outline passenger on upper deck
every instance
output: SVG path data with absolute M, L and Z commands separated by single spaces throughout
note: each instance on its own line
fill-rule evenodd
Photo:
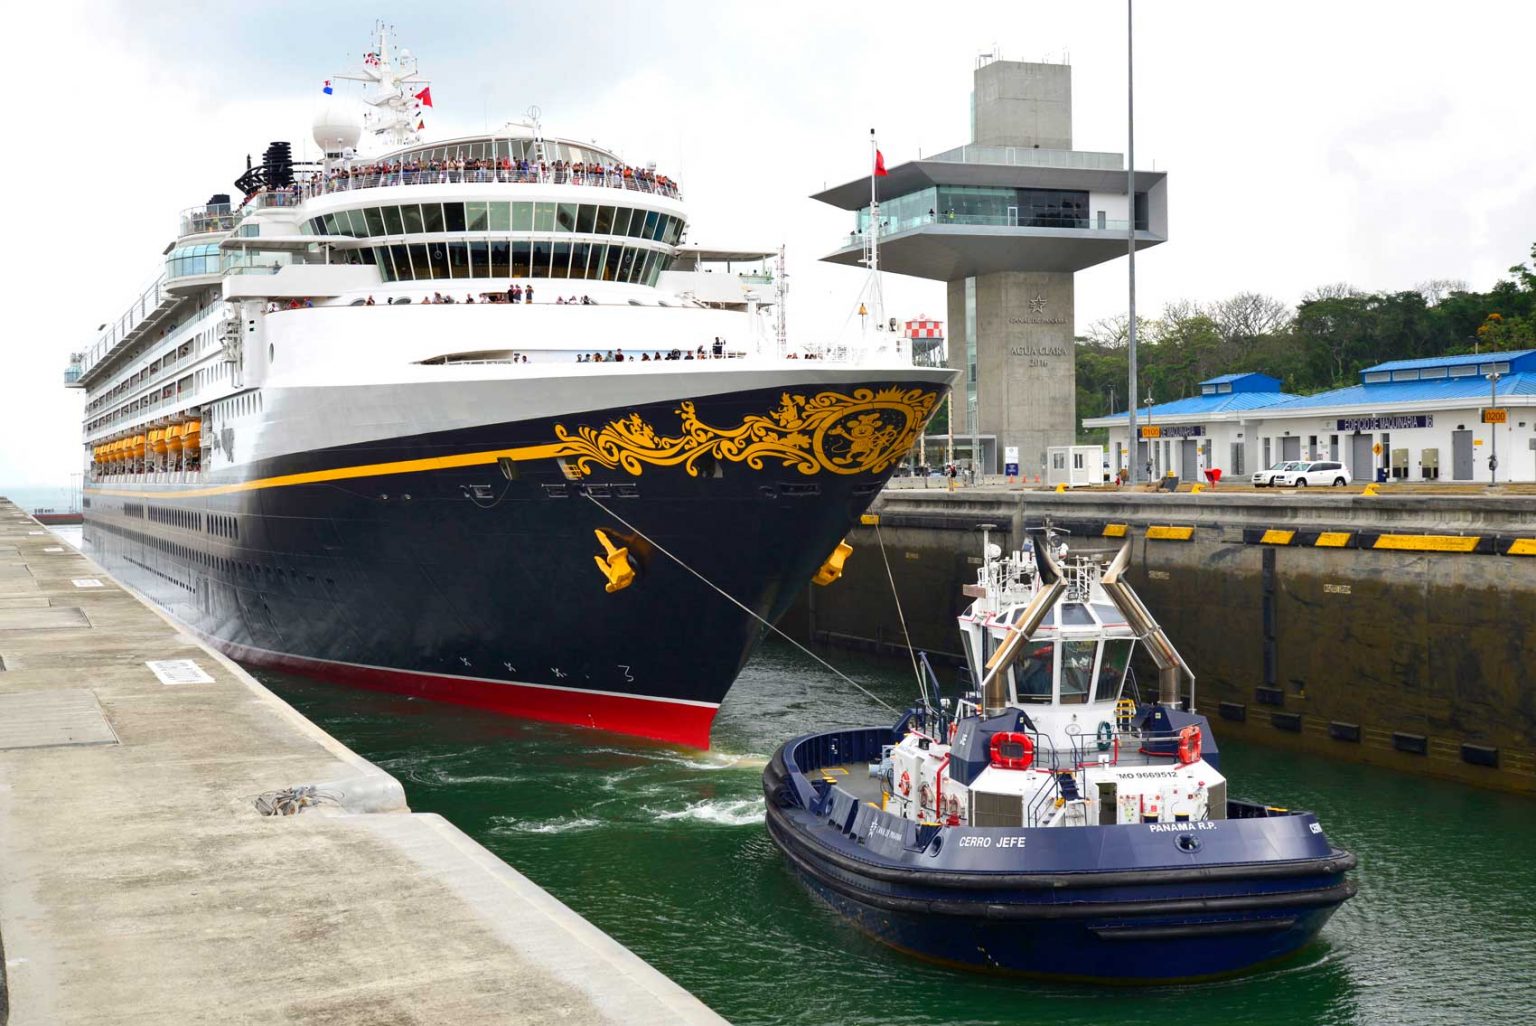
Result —
M 311 174 L 292 187 L 292 196 L 313 196 L 374 186 L 488 182 L 569 184 L 599 186 L 654 193 L 675 198 L 680 195 L 676 182 L 647 168 L 636 168 L 628 165 L 562 161 L 544 162 L 514 161 L 504 157 L 498 160 L 474 159 L 395 160 L 332 168 L 328 172 Z M 259 193 L 246 196 L 246 203 Z

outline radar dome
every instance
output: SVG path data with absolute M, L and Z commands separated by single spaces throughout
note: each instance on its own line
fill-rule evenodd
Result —
M 317 111 L 313 124 L 313 139 L 323 152 L 335 154 L 358 145 L 362 131 L 362 116 L 356 106 L 338 97 L 327 97 Z

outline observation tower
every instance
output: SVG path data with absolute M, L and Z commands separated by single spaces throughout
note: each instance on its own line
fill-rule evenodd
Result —
M 1138 170 L 1129 202 L 1123 154 L 1072 149 L 1070 65 L 982 59 L 974 73 L 971 143 L 893 167 L 877 181 L 881 270 L 947 282 L 948 366 L 966 370 L 965 412 L 955 411 L 955 436 L 963 453 L 979 446 L 981 473 L 1000 473 L 1003 448 L 1018 447 L 1024 476 L 1043 472 L 1046 448 L 1075 441 L 1074 272 L 1125 255 L 1133 217 L 1138 250 L 1167 239 L 1166 174 Z M 862 177 L 814 195 L 815 199 L 856 213 L 855 229 L 827 261 L 856 266 L 863 262 L 870 225 L 870 183 Z

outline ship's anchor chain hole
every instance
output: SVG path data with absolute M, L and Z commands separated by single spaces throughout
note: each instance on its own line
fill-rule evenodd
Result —
M 1176 840 L 1176 844 L 1179 850 L 1188 853 L 1198 852 L 1201 847 L 1201 841 L 1195 836 L 1191 834 L 1180 834 Z

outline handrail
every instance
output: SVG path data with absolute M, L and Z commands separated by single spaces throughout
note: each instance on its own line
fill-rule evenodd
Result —
M 258 193 L 242 204 L 242 210 L 252 204 L 278 206 L 294 204 L 292 199 L 270 200 L 273 196 L 312 198 L 323 195 L 379 187 L 448 184 L 557 184 L 619 189 L 682 199 L 679 187 L 672 181 L 658 181 L 617 171 L 578 171 L 566 169 L 525 170 L 524 169 L 479 169 L 395 170 L 379 172 L 335 173 L 298 185 L 295 190 Z

